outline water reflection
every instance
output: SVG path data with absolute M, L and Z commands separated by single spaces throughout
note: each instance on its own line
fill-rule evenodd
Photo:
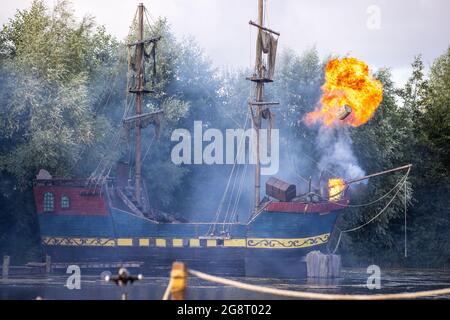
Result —
M 367 277 L 366 270 L 360 269 L 345 269 L 342 278 L 330 280 L 325 279 L 291 280 L 284 280 L 257 278 L 231 278 L 248 283 L 283 289 L 324 293 L 359 294 L 391 293 L 429 290 L 450 287 L 450 272 L 446 271 L 426 270 L 389 270 L 382 273 L 381 290 L 369 290 L 366 286 Z M 115 300 L 120 299 L 123 289 L 101 280 L 100 275 L 82 275 L 81 290 L 70 290 L 65 286 L 68 275 L 54 275 L 47 277 L 36 277 L 0 279 L 0 299 L 34 299 L 39 296 L 45 299 L 92 299 Z M 187 299 L 208 299 L 213 300 L 234 299 L 238 300 L 261 299 L 279 299 L 274 296 L 249 292 L 227 286 L 217 285 L 195 278 L 190 277 L 186 295 Z M 133 284 L 128 290 L 129 299 L 144 300 L 158 300 L 162 297 L 168 282 L 168 277 L 153 277 L 144 273 L 144 279 Z M 450 296 L 446 296 L 439 299 L 450 299 Z

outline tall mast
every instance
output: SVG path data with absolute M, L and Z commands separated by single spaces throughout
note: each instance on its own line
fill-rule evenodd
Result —
M 260 202 L 260 185 L 261 175 L 260 152 L 260 133 L 262 117 L 261 112 L 261 106 L 257 104 L 256 109 L 256 118 L 254 121 L 254 127 L 256 131 L 256 156 L 255 179 L 255 203 L 254 205 L 256 211 L 258 207 Z M 264 76 L 263 74 L 262 61 L 262 45 L 261 40 L 262 34 L 262 30 L 258 27 L 258 32 L 256 48 L 256 61 L 255 65 L 257 77 L 261 80 Z M 258 81 L 256 87 L 256 102 L 259 103 L 263 102 L 264 88 L 264 81 Z M 263 27 L 264 23 L 263 19 L 264 13 L 263 0 L 258 0 L 258 25 Z
M 255 160 L 255 195 L 254 212 L 258 211 L 261 200 L 260 198 L 261 180 L 260 137 L 260 131 L 262 127 L 262 119 L 268 119 L 267 115 L 271 116 L 270 106 L 278 105 L 278 102 L 264 102 L 264 89 L 265 83 L 273 82 L 271 78 L 273 71 L 276 52 L 276 48 L 271 47 L 269 53 L 268 69 L 270 70 L 269 75 L 266 74 L 267 69 L 263 62 L 263 56 L 268 48 L 263 48 L 263 36 L 265 36 L 270 35 L 271 42 L 273 35 L 280 36 L 279 33 L 269 29 L 264 26 L 264 5 L 263 0 L 258 0 L 258 20 L 256 23 L 252 21 L 249 22 L 250 25 L 257 27 L 258 31 L 256 46 L 256 58 L 254 75 L 246 79 L 256 83 L 255 101 L 249 103 L 252 113 L 253 127 L 256 133 Z M 278 42 L 274 38 L 273 42 Z
M 141 204 L 141 169 L 142 171 L 141 162 L 141 128 L 139 116 L 142 114 L 142 105 L 144 90 L 144 63 L 143 59 L 144 49 L 144 44 L 143 40 L 144 34 L 144 5 L 140 2 L 138 9 L 138 35 L 137 40 L 139 44 L 137 44 L 136 51 L 137 77 L 135 113 L 138 118 L 136 119 L 135 134 L 136 138 L 135 145 L 135 198 L 138 204 Z
M 122 121 L 126 131 L 135 130 L 135 180 L 134 197 L 135 204 L 139 209 L 143 208 L 143 204 L 149 201 L 143 201 L 142 192 L 143 179 L 142 176 L 142 130 L 151 124 L 155 125 L 155 135 L 158 136 L 161 119 L 163 112 L 162 110 L 151 112 L 143 112 L 143 100 L 144 94 L 154 93 L 154 91 L 146 88 L 145 63 L 150 57 L 153 57 L 153 79 L 155 79 L 156 73 L 156 48 L 158 41 L 162 38 L 160 36 L 144 39 L 144 20 L 145 8 L 142 3 L 138 5 L 137 20 L 137 41 L 127 44 L 128 48 L 134 48 L 135 54 L 132 63 L 129 64 L 129 72 L 133 70 L 131 86 L 128 87 L 128 92 L 135 94 L 135 114 L 128 117 L 126 114 Z M 150 53 L 146 53 L 146 46 L 150 48 Z

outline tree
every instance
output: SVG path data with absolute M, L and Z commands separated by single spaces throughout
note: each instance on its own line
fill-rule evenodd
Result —
M 438 153 L 443 165 L 444 172 L 442 172 L 442 176 L 448 177 L 450 166 L 450 151 L 448 147 L 450 140 L 450 55 L 450 46 L 446 53 L 436 59 L 430 71 L 429 82 L 429 86 L 426 98 L 425 115 L 423 119 L 423 128 L 426 140 L 434 149 Z
M 416 128 L 415 133 L 416 145 L 411 148 L 411 155 L 417 165 L 415 171 L 417 172 L 416 177 L 413 181 L 415 190 L 414 196 L 415 202 L 411 209 L 412 220 L 411 225 L 411 256 L 414 264 L 422 266 L 448 265 L 450 261 L 449 240 L 448 233 L 450 229 L 450 222 L 448 214 L 449 201 L 447 195 L 449 191 L 449 153 L 448 148 L 450 128 L 450 48 L 445 53 L 436 59 L 431 68 L 428 79 L 419 81 L 420 86 L 418 104 L 419 114 L 415 124 Z M 417 83 L 417 76 L 417 72 L 413 72 L 412 81 Z
M 42 1 L 34 1 L 30 10 L 19 11 L 14 19 L 4 27 L 1 33 L 1 52 L 6 52 L 2 59 L 3 83 L 1 90 L 3 120 L 0 125 L 0 131 L 3 138 L 0 168 L 14 175 L 20 188 L 29 187 L 30 179 L 41 168 L 45 168 L 56 175 L 67 176 L 70 168 L 80 159 L 84 146 L 92 145 L 102 138 L 109 129 L 109 124 L 101 117 L 94 117 L 94 103 L 98 102 L 97 97 L 89 91 L 90 80 L 97 76 L 96 72 L 107 59 L 102 54 L 112 54 L 102 46 L 113 46 L 112 39 L 105 36 L 104 31 L 94 29 L 92 19 L 85 18 L 80 23 L 76 23 L 66 1 L 61 1 L 49 12 Z
M 104 142 L 112 128 L 106 118 L 96 110 L 95 106 L 103 103 L 104 96 L 101 90 L 91 85 L 108 66 L 114 65 L 116 42 L 100 28 L 96 28 L 93 19 L 85 18 L 80 22 L 76 21 L 67 1 L 60 1 L 51 9 L 47 8 L 43 1 L 34 0 L 29 10 L 18 11 L 13 19 L 5 25 L 0 33 L 0 59 L 1 77 L 0 98 L 1 102 L 0 111 L 2 115 L 0 122 L 0 172 L 4 182 L 1 189 L 0 208 L 2 219 L 2 237 L 7 239 L 1 243 L 11 250 L 25 252 L 21 257 L 38 253 L 38 247 L 29 244 L 37 242 L 36 221 L 31 192 L 31 180 L 41 167 L 58 176 L 70 176 L 72 169 L 82 157 L 85 148 Z

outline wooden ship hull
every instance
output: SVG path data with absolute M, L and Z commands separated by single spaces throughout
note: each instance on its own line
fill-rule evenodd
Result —
M 227 237 L 207 237 L 214 223 L 161 223 L 145 216 L 140 216 L 126 208 L 126 203 L 120 198 L 120 188 L 105 187 L 100 191 L 95 192 L 79 183 L 72 181 L 37 180 L 34 187 L 34 194 L 38 215 L 42 245 L 46 253 L 51 256 L 53 262 L 76 263 L 84 262 L 125 262 L 136 261 L 143 262 L 143 268 L 154 271 L 168 269 L 173 261 L 182 261 L 192 268 L 215 274 L 224 274 L 234 276 L 245 276 L 302 278 L 306 276 L 304 256 L 312 250 L 325 250 L 334 227 L 339 210 L 344 208 L 349 200 L 343 199 L 334 203 L 268 202 L 264 208 L 247 223 L 216 224 L 216 228 L 225 228 L 228 232 Z M 68 206 L 64 202 L 70 199 Z

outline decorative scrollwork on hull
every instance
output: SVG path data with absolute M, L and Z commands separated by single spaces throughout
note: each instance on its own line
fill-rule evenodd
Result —
M 265 239 L 253 238 L 247 240 L 247 247 L 252 248 L 282 249 L 300 248 L 304 248 L 323 244 L 328 242 L 330 235 L 329 233 L 317 236 L 305 238 L 293 239 Z
M 113 239 L 107 238 L 82 238 L 60 237 L 43 237 L 41 242 L 45 245 L 54 246 L 115 246 L 117 242 Z

